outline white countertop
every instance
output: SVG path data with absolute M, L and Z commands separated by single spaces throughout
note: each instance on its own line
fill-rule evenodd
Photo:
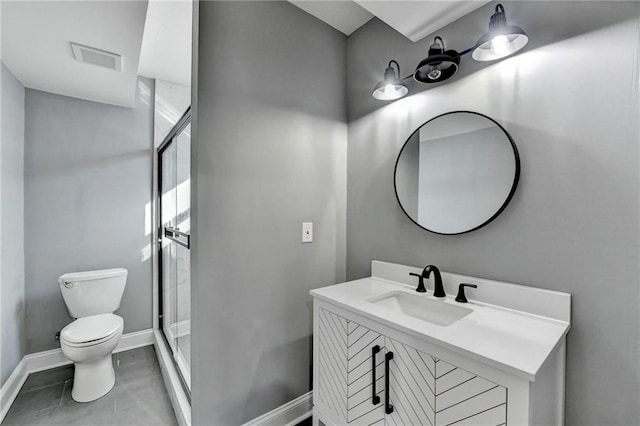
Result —
M 471 300 L 466 304 L 461 305 L 473 310 L 470 314 L 448 326 L 435 325 L 369 302 L 369 299 L 394 291 L 405 291 L 417 296 L 435 299 L 442 303 L 460 305 L 450 294 L 444 299 L 433 298 L 431 290 L 425 294 L 415 292 L 415 287 L 375 277 L 370 277 L 313 290 L 309 294 L 319 299 L 341 307 L 390 327 L 503 370 L 531 381 L 535 380 L 536 375 L 546 360 L 570 329 L 570 323 L 564 321 Z

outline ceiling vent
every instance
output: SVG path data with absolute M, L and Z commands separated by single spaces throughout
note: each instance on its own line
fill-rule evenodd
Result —
M 114 70 L 120 72 L 122 71 L 122 56 L 118 54 L 91 47 L 71 42 L 70 42 L 74 57 L 77 61 L 92 64 Z

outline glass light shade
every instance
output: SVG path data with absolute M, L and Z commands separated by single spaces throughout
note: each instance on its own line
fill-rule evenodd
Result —
M 395 100 L 404 97 L 408 92 L 408 88 L 400 78 L 400 68 L 398 63 L 393 59 L 389 64 L 385 71 L 383 80 L 375 85 L 372 95 L 375 99 L 388 101 L 389 100 Z M 394 71 L 393 65 L 397 67 L 397 74 L 395 69 Z
M 493 61 L 510 55 L 522 49 L 528 42 L 528 37 L 521 28 L 514 26 L 508 26 L 503 33 L 497 34 L 487 33 L 481 37 L 473 51 L 472 56 L 474 60 L 481 61 Z
M 507 25 L 507 20 L 504 8 L 501 4 L 497 4 L 495 9 L 495 13 L 491 16 L 489 24 L 489 31 L 480 38 L 473 49 L 472 56 L 474 60 L 481 61 L 491 61 L 503 58 L 512 54 L 523 48 L 528 42 L 528 37 L 522 28 L 517 26 Z
M 398 81 L 386 82 L 388 81 L 381 81 L 376 85 L 372 94 L 375 99 L 380 100 L 395 100 L 404 97 L 408 92 L 408 88 L 402 82 Z

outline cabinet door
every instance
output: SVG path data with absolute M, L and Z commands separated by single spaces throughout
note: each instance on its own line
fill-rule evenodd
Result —
M 347 387 L 348 401 L 347 408 L 348 412 L 347 419 L 349 424 L 358 425 L 370 425 L 384 420 L 384 407 L 382 400 L 384 393 L 384 336 L 359 324 L 349 320 L 347 327 L 347 355 L 348 383 Z
M 507 409 L 507 389 L 490 381 L 391 338 L 386 337 L 357 323 L 324 309 L 318 309 L 318 347 L 314 348 L 314 361 L 317 365 L 318 376 L 313 396 L 342 423 L 353 425 L 428 425 L 432 426 L 457 425 L 501 425 L 506 423 Z M 388 362 L 388 377 L 385 376 L 385 355 L 388 351 L 393 355 Z M 387 396 L 393 409 L 385 415 L 385 400 Z M 385 388 L 386 377 L 389 384 L 388 395 Z
M 314 391 L 314 396 L 323 406 L 344 423 L 355 425 L 370 425 L 384 420 L 384 409 L 381 400 L 384 393 L 384 338 L 380 334 L 327 310 L 318 309 L 318 346 L 315 350 L 314 354 L 318 369 L 317 387 Z M 374 385 L 374 370 L 376 379 Z
M 435 366 L 436 378 L 435 388 L 436 392 L 436 425 L 449 425 L 454 423 L 458 425 L 501 425 L 506 423 L 507 407 L 507 389 L 481 377 L 450 364 L 442 360 L 436 360 Z
M 385 423 L 391 425 L 424 425 L 439 426 L 452 425 L 501 425 L 506 423 L 507 403 L 507 392 L 506 388 L 393 339 L 386 338 L 387 350 L 394 354 L 389 363 L 389 371 L 390 403 L 393 407 L 393 411 L 385 416 Z
M 318 346 L 314 351 L 314 362 L 318 363 L 318 370 L 317 387 L 314 391 L 314 397 L 342 421 L 346 421 L 347 415 L 347 323 L 346 319 L 322 308 L 318 310 Z
M 436 395 L 435 388 L 436 360 L 430 355 L 417 350 L 393 339 L 386 338 L 387 350 L 393 353 L 393 357 L 389 362 L 389 402 L 393 407 L 393 411 L 385 416 L 385 423 L 389 425 L 436 425 L 435 417 Z

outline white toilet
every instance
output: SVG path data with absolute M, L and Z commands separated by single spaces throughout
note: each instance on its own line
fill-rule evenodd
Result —
M 115 384 L 115 376 L 111 356 L 123 333 L 123 318 L 112 313 L 119 308 L 125 287 L 128 270 L 121 268 L 113 269 L 68 273 L 59 278 L 60 289 L 70 314 L 75 320 L 62 329 L 60 336 L 61 347 L 65 356 L 75 363 L 75 368 L 72 397 L 76 402 L 87 402 L 95 400 L 107 394 Z

